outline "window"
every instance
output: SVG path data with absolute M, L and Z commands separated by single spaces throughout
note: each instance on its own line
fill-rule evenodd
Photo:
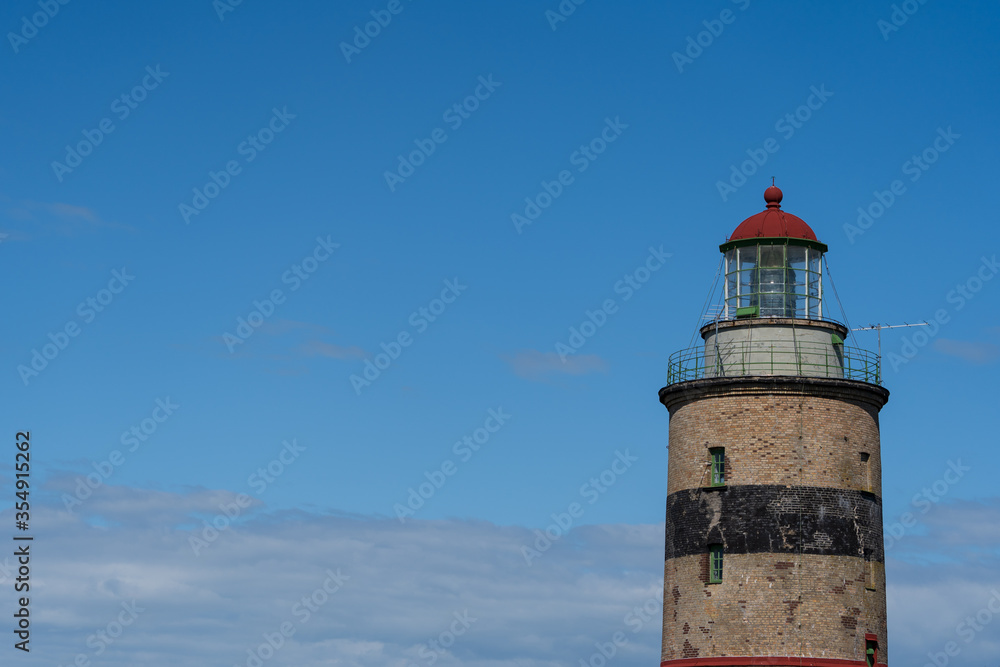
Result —
M 870 460 L 870 454 L 866 452 L 860 452 L 860 458 L 862 470 L 862 481 L 865 491 L 872 491 L 872 484 Z
M 876 564 L 874 560 L 865 561 L 865 585 L 866 589 L 872 591 L 876 590 Z
M 710 460 L 710 486 L 721 486 L 725 485 L 725 452 L 724 448 L 709 448 Z
M 867 638 L 874 635 L 867 635 L 866 640 L 866 663 L 868 667 L 876 667 L 878 656 L 878 644 L 877 639 L 873 639 Z
M 723 572 L 723 546 L 720 544 L 709 545 L 709 583 L 721 583 Z

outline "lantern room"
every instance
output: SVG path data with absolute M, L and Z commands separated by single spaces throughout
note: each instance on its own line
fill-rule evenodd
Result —
M 764 192 L 767 209 L 741 222 L 727 242 L 720 246 L 724 259 L 724 295 L 722 319 L 767 318 L 823 319 L 822 255 L 828 249 L 802 219 L 781 210 L 782 191 L 773 185 Z
M 801 218 L 781 210 L 782 191 L 773 185 L 765 190 L 766 209 L 744 220 L 720 248 L 723 255 L 719 271 L 722 280 L 713 283 L 699 332 L 705 344 L 675 352 L 669 360 L 668 383 L 719 377 L 777 376 L 782 375 L 852 379 L 877 384 L 881 382 L 878 356 L 859 348 L 845 346 L 851 330 L 835 314 L 846 320 L 824 258 L 828 246 L 820 242 L 811 228 Z M 831 299 L 825 299 L 824 277 L 829 284 Z

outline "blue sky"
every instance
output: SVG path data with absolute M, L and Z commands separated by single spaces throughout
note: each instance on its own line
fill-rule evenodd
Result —
M 18 0 L 1 8 L 3 99 L 0 103 L 0 265 L 10 317 L 2 335 L 6 431 L 31 430 L 41 538 L 67 531 L 96 562 L 110 545 L 137 543 L 122 560 L 140 569 L 160 535 L 183 552 L 174 568 L 192 581 L 214 581 L 187 544 L 224 503 L 251 495 L 228 538 L 297 541 L 281 521 L 356 537 L 343 553 L 356 555 L 359 542 L 417 544 L 416 572 L 445 567 L 418 528 L 454 544 L 469 530 L 517 545 L 586 493 L 583 487 L 621 455 L 635 462 L 574 521 L 575 540 L 600 552 L 600 575 L 588 580 L 588 564 L 555 548 L 545 559 L 572 569 L 596 596 L 628 579 L 639 602 L 661 577 L 668 413 L 657 401 L 670 353 L 689 346 L 719 261 L 718 245 L 743 219 L 763 209 L 762 193 L 773 175 L 784 192 L 783 208 L 805 219 L 825 243 L 838 292 L 852 325 L 942 320 L 921 346 L 905 347 L 917 329 L 884 332 L 885 383 L 892 396 L 882 415 L 884 515 L 888 527 L 957 462 L 970 467 L 890 550 L 890 633 L 913 627 L 919 610 L 978 610 L 977 593 L 946 580 L 923 607 L 902 601 L 942 561 L 964 582 L 983 569 L 996 585 L 997 535 L 974 548 L 957 538 L 934 542 L 938 512 L 976 532 L 996 505 L 995 386 L 1000 330 L 996 315 L 1000 281 L 988 280 L 999 244 L 992 206 L 997 154 L 997 7 L 928 1 L 894 27 L 891 2 L 854 7 L 738 0 L 695 5 L 586 2 L 558 21 L 559 2 L 462 3 L 364 2 L 214 5 L 208 0 L 163 5 L 67 3 L 35 30 L 24 27 L 41 6 Z M 49 662 L 71 661 L 99 602 L 71 585 L 47 618 Z M 380 648 L 325 647 L 351 664 L 423 663 L 408 641 L 376 627 L 352 630 L 333 624 L 327 634 Z M 914 663 L 945 640 L 955 624 L 943 614 L 894 652 Z M 565 364 L 556 347 L 610 298 L 614 312 Z M 573 645 L 528 643 L 504 659 L 576 665 Z M 230 609 L 211 652 L 218 664 L 233 664 L 251 640 L 238 636 Z M 147 664 L 195 664 L 196 648 L 165 633 Z M 493 643 L 471 639 L 446 660 L 474 665 L 491 659 Z M 422 483 L 444 482 L 401 524 L 395 512 Z M 395 341 L 406 343 L 369 384 L 353 381 Z M 624 614 L 610 601 L 593 619 L 594 642 Z M 429 588 L 412 591 L 414 608 L 454 611 Z M 112 471 L 86 500 L 76 493 L 80 478 L 99 469 Z M 620 285 L 653 255 L 658 267 L 639 290 Z M 126 576 L 107 574 L 120 584 L 94 583 L 113 607 L 129 586 Z M 659 630 L 645 626 L 646 650 L 621 660 L 656 660 Z M 131 665 L 141 643 L 126 636 L 109 658 Z M 36 349 L 66 343 L 36 374 L 26 373 Z M 633 526 L 645 560 L 609 537 Z M 344 48 L 378 17 L 385 23 L 368 42 Z M 754 155 L 761 163 L 743 183 L 731 174 Z M 502 564 L 469 575 L 466 588 L 498 574 Z M 3 489 L 12 487 L 12 456 L 0 463 Z M 301 664 L 324 664 L 302 643 Z M 276 604 L 267 590 L 243 604 Z M 858 344 L 875 350 L 875 334 L 859 333 Z M 240 318 L 259 323 L 239 339 Z M 121 440 L 134 427 L 146 440 Z M 580 151 L 596 139 L 602 153 Z

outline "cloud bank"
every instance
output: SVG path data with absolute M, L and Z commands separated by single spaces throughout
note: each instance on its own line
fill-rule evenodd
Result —
M 532 529 L 471 520 L 427 521 L 271 510 L 226 491 L 195 489 L 170 491 L 104 486 L 70 514 L 57 502 L 34 507 L 32 558 L 32 652 L 17 664 L 69 665 L 82 658 L 95 665 L 316 665 L 418 667 L 463 665 L 578 666 L 619 631 L 629 640 L 608 665 L 649 667 L 659 660 L 663 525 L 596 525 L 576 527 L 528 566 L 520 549 L 535 540 Z M 924 518 L 925 531 L 901 541 L 889 562 L 890 649 L 895 664 L 922 665 L 951 640 L 961 648 L 961 664 L 982 664 L 1000 654 L 1000 617 L 985 624 L 969 638 L 957 626 L 986 607 L 994 589 L 1000 590 L 1000 500 L 940 504 Z M 12 559 L 0 560 L 0 605 L 13 610 Z M 57 498 L 67 481 L 54 479 L 47 490 Z M 0 520 L 12 526 L 12 512 L 4 511 Z

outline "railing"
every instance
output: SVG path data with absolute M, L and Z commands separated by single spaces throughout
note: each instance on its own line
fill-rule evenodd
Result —
M 861 381 L 881 385 L 880 362 L 878 355 L 864 349 L 835 344 L 799 343 L 792 341 L 740 341 L 685 349 L 672 354 L 669 360 L 667 384 L 706 378 L 774 375 L 837 378 Z

